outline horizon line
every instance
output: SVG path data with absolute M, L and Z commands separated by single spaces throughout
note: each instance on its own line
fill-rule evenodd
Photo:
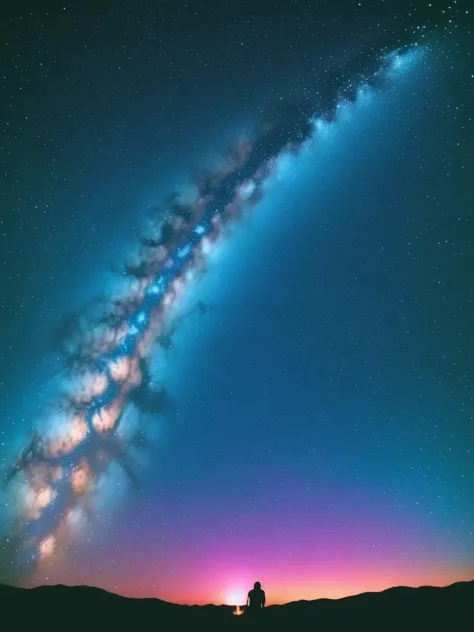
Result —
M 165 600 L 158 597 L 148 596 L 140 597 L 128 596 L 108 590 L 99 586 L 84 584 L 41 584 L 37 586 L 28 587 L 2 583 L 0 581 L 0 587 L 6 587 L 21 590 L 29 591 L 36 590 L 40 588 L 56 588 L 61 587 L 73 589 L 76 588 L 84 588 L 96 590 L 125 599 L 133 600 L 137 601 L 142 600 L 154 600 L 171 606 L 188 607 L 203 607 L 232 608 L 245 606 L 245 604 L 217 604 L 209 602 L 207 603 L 178 603 Z M 402 585 L 391 586 L 377 591 L 365 591 L 358 593 L 349 594 L 341 597 L 316 597 L 312 599 L 300 599 L 287 602 L 270 602 L 266 608 L 284 606 L 299 603 L 313 603 L 319 601 L 342 601 L 342 600 L 370 594 L 382 594 L 389 591 L 404 588 L 412 590 L 417 590 L 423 588 L 429 588 L 438 589 L 449 588 L 453 585 L 474 583 L 474 577 L 470 580 L 463 580 L 455 581 L 445 585 L 421 584 L 416 586 Z

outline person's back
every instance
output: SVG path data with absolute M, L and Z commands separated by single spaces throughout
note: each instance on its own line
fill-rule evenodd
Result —
M 266 599 L 265 593 L 261 587 L 260 582 L 256 582 L 253 589 L 249 591 L 248 595 L 247 604 L 249 611 L 253 613 L 264 608 Z

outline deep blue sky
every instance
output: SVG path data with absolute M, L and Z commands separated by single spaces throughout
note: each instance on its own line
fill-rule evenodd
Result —
M 277 600 L 341 594 L 398 583 L 443 583 L 474 575 L 473 364 L 473 162 L 473 67 L 467 27 L 444 38 L 436 31 L 424 60 L 334 125 L 322 141 L 296 160 L 284 179 L 269 185 L 269 194 L 251 219 L 239 226 L 189 300 L 204 299 L 213 307 L 207 317 L 187 322 L 165 364 L 154 366 L 179 401 L 179 415 L 164 427 L 144 476 L 144 490 L 126 496 L 90 542 L 80 544 L 46 581 L 95 583 L 129 594 L 154 595 L 181 601 L 228 599 L 258 574 Z M 14 12 L 1 29 L 7 47 L 1 109 L 4 122 L 1 251 L 2 310 L 0 455 L 7 466 L 32 422 L 30 414 L 42 399 L 49 363 L 47 336 L 59 316 L 107 286 L 110 265 L 124 260 L 148 205 L 179 186 L 196 170 L 212 163 L 231 140 L 262 121 L 269 106 L 313 94 L 320 76 L 351 63 L 356 55 L 400 42 L 417 23 L 407 2 L 394 17 L 384 3 L 346 3 L 336 11 L 328 4 L 297 3 L 260 12 L 247 8 L 189 11 L 183 3 L 117 3 L 86 9 L 51 5 L 51 11 Z

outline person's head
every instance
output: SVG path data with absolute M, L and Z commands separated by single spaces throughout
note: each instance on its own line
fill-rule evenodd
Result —
M 261 588 L 261 583 L 257 581 L 256 583 L 255 581 L 254 588 L 256 590 L 260 590 Z

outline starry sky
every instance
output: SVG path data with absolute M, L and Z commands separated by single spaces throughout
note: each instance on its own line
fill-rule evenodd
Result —
M 0 78 L 1 140 L 0 282 L 1 286 L 0 465 L 5 481 L 36 430 L 49 439 L 0 491 L 0 581 L 30 586 L 45 583 L 90 584 L 131 596 L 153 596 L 181 603 L 242 603 L 255 580 L 261 581 L 270 603 L 346 595 L 398 585 L 445 584 L 474 577 L 473 279 L 474 197 L 474 58 L 469 2 L 389 2 L 378 1 L 233 3 L 119 1 L 17 3 L 6 10 L 0 26 L 3 51 Z M 157 206 L 173 192 L 193 201 L 192 213 L 207 195 L 197 185 L 203 173 L 232 174 L 211 188 L 215 205 L 228 203 L 228 216 L 238 210 L 228 191 L 251 181 L 260 195 L 217 241 L 209 240 L 203 274 L 180 285 L 175 313 L 156 315 L 158 342 L 145 351 L 153 388 L 143 387 L 145 370 L 132 362 L 143 347 L 127 347 L 127 377 L 122 377 L 124 355 L 99 365 L 105 382 L 119 382 L 120 411 L 114 419 L 90 412 L 88 438 L 81 436 L 68 453 L 52 449 L 61 431 L 58 412 L 67 380 L 58 369 L 60 352 L 51 335 L 66 314 L 83 314 L 99 295 L 114 295 Z M 138 485 L 124 466 L 138 434 L 112 435 L 122 413 L 135 422 L 142 403 L 161 387 L 172 395 L 170 410 L 140 414 L 140 435 L 147 447 L 136 456 Z M 155 304 L 147 293 L 142 326 L 153 322 Z M 276 127 L 293 145 L 278 143 L 264 131 Z M 308 131 L 309 116 L 326 116 Z M 71 483 L 75 496 L 65 492 L 60 479 Z M 64 522 L 76 520 L 66 537 Z M 384 67 L 377 81 L 364 81 Z

